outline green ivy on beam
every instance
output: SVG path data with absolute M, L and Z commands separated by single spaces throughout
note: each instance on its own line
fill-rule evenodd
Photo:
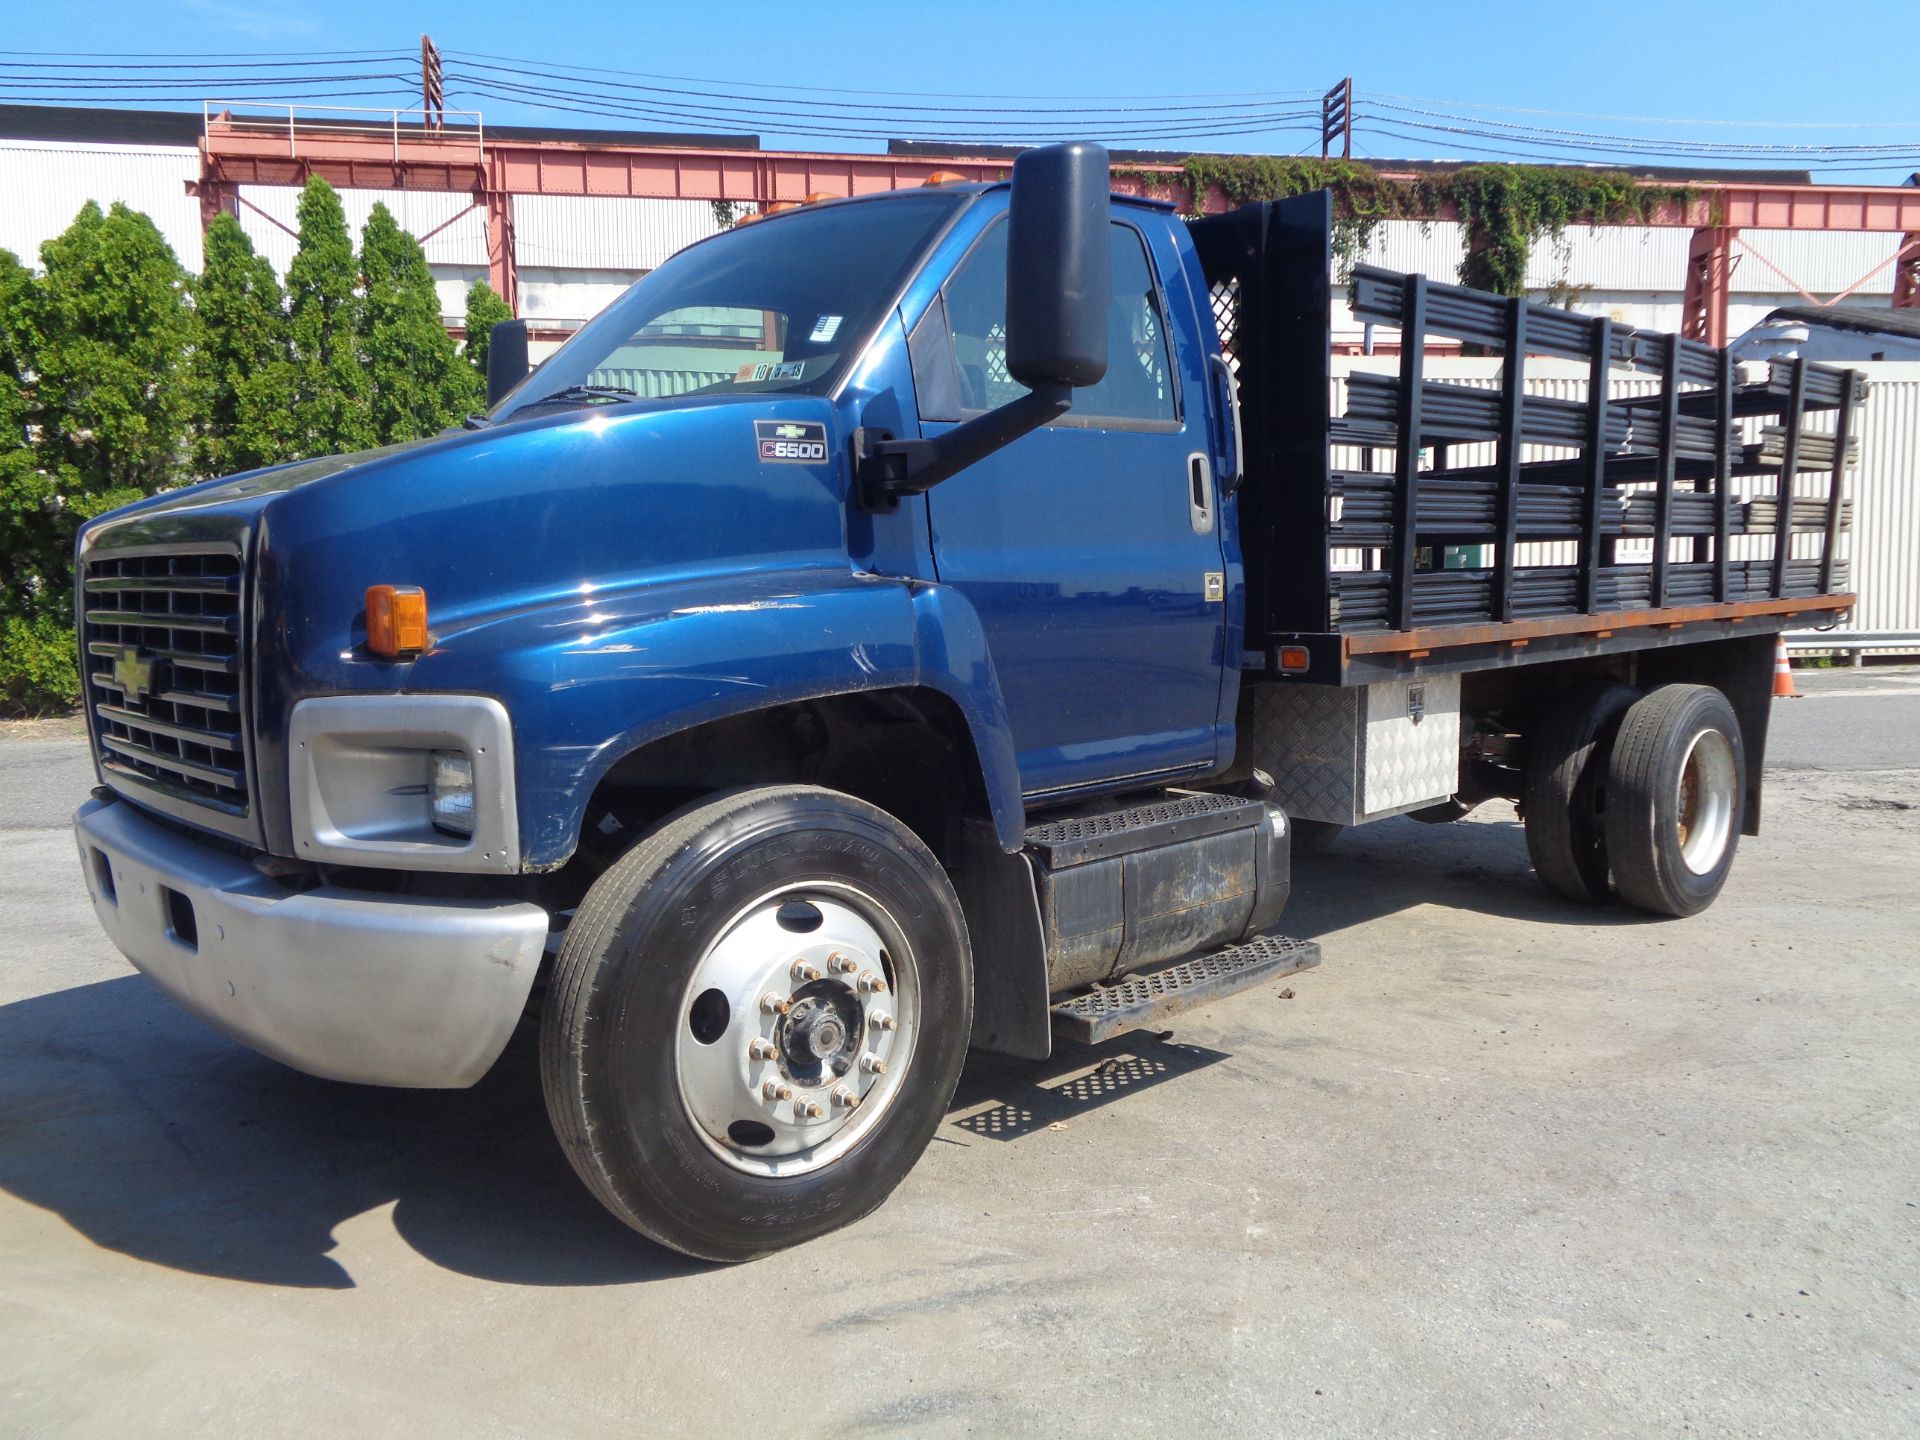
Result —
M 1646 223 L 1665 205 L 1687 206 L 1698 193 L 1687 186 L 1647 185 L 1622 172 L 1489 163 L 1402 179 L 1385 177 L 1368 165 L 1350 161 L 1284 157 L 1192 155 L 1181 164 L 1194 214 L 1214 187 L 1233 205 L 1286 198 L 1324 189 L 1333 191 L 1335 205 L 1334 252 L 1345 277 L 1383 219 L 1429 220 L 1450 204 L 1467 230 L 1470 242 L 1458 276 L 1464 285 L 1506 295 L 1522 294 L 1531 249 L 1543 239 L 1558 241 L 1571 223 Z

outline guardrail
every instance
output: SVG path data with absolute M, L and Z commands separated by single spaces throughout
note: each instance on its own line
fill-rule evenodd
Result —
M 1873 650 L 1920 654 L 1920 631 L 1863 631 L 1836 629 L 1827 631 L 1809 630 L 1788 632 L 1783 636 L 1789 651 L 1811 651 L 1858 652 Z
M 393 162 L 401 160 L 403 144 L 410 147 L 423 144 L 457 150 L 461 155 L 471 146 L 471 160 L 477 164 L 485 160 L 485 135 L 480 111 L 372 108 L 266 104 L 258 101 L 203 101 L 203 135 L 211 135 L 217 126 L 225 135 L 285 136 L 287 157 L 299 158 L 301 141 L 387 138 Z

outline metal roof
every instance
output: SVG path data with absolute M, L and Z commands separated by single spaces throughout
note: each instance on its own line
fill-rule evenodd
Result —
M 201 110 L 135 110 L 103 107 L 0 104 L 0 139 L 34 139 L 102 143 L 151 144 L 196 146 L 204 129 Z M 751 134 L 643 131 L 601 128 L 577 129 L 560 127 L 486 126 L 486 135 L 502 140 L 539 141 L 601 145 L 633 145 L 745 150 L 760 149 L 759 136 Z M 369 128 L 385 132 L 390 122 L 330 117 L 326 124 L 333 129 Z M 280 113 L 288 107 L 261 101 L 258 110 Z M 424 128 L 417 123 L 401 123 L 402 132 Z M 364 113 L 385 113 L 382 107 L 364 107 Z M 234 101 L 251 115 L 253 108 L 244 101 Z
M 1810 171 L 1794 169 L 1741 169 L 1718 167 L 1699 168 L 1661 165 L 1651 166 L 1621 162 L 1586 165 L 1557 164 L 1549 168 L 1628 174 L 1641 179 L 1702 182 L 1812 184 Z M 942 142 L 889 140 L 886 154 L 921 158 L 1014 158 L 1027 147 L 954 141 Z M 1482 160 L 1413 160 L 1370 158 L 1354 162 L 1385 173 L 1446 173 L 1489 163 Z M 1212 151 L 1122 149 L 1109 147 L 1109 158 L 1123 164 L 1152 164 L 1178 166 L 1194 154 L 1215 155 Z M 1232 153 L 1221 158 L 1258 158 Z
M 1920 339 L 1920 311 L 1888 308 L 1790 306 L 1773 309 L 1766 321 L 1787 320 L 1870 334 L 1888 334 Z

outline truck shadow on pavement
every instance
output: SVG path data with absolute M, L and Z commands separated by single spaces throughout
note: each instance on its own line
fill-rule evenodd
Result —
M 671 1278 L 708 1268 L 649 1243 L 603 1210 L 575 1177 L 547 1126 L 530 1035 L 520 1035 L 483 1083 L 466 1092 L 385 1090 L 316 1080 L 250 1053 L 181 1012 L 140 977 L 131 975 L 0 1006 L 0 1188 L 57 1215 L 100 1247 L 183 1271 L 246 1282 L 301 1288 L 352 1288 L 356 1281 L 335 1255 L 335 1227 L 391 1204 L 393 1225 L 405 1243 L 434 1264 L 496 1282 L 537 1285 L 602 1285 Z
M 60 1218 L 100 1248 L 183 1271 L 249 1283 L 302 1288 L 352 1289 L 356 1280 L 334 1252 L 356 1253 L 335 1231 L 388 1205 L 399 1238 L 430 1263 L 483 1279 L 523 1285 L 608 1285 L 687 1277 L 709 1268 L 651 1244 L 606 1213 L 575 1177 L 546 1124 L 531 1029 L 524 1029 L 486 1079 L 470 1091 L 391 1091 L 315 1080 L 250 1053 L 189 1018 L 138 975 L 0 1005 L 0 1188 Z M 1427 904 L 1554 925 L 1618 925 L 1645 921 L 1630 910 L 1575 907 L 1546 893 L 1531 874 L 1518 825 L 1498 822 L 1439 827 L 1395 821 L 1344 835 L 1331 852 L 1300 857 L 1294 899 L 1280 927 L 1296 936 L 1327 936 L 1380 915 Z M 950 1143 L 1013 1141 L 1229 1058 L 1220 1052 L 1137 1032 L 1097 1046 L 1062 1045 L 1044 1064 L 975 1054 L 938 1137 Z
M 1399 817 L 1351 829 L 1320 850 L 1293 853 L 1293 895 L 1277 929 L 1300 938 L 1315 938 L 1425 904 L 1470 913 L 1557 926 L 1588 928 L 1664 924 L 1664 920 L 1618 904 L 1588 907 L 1550 893 L 1533 872 L 1522 827 L 1509 803 L 1495 800 L 1482 807 L 1471 820 L 1435 826 Z

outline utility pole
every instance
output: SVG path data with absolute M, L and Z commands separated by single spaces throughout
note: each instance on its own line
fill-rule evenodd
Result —
M 444 123 L 444 83 L 441 57 L 430 36 L 423 34 L 421 38 L 421 92 L 424 123 L 431 130 L 440 130 Z
M 1352 159 L 1352 77 L 1345 77 L 1323 97 L 1321 131 L 1321 159 L 1330 159 L 1334 139 L 1338 137 L 1341 143 L 1341 159 Z

